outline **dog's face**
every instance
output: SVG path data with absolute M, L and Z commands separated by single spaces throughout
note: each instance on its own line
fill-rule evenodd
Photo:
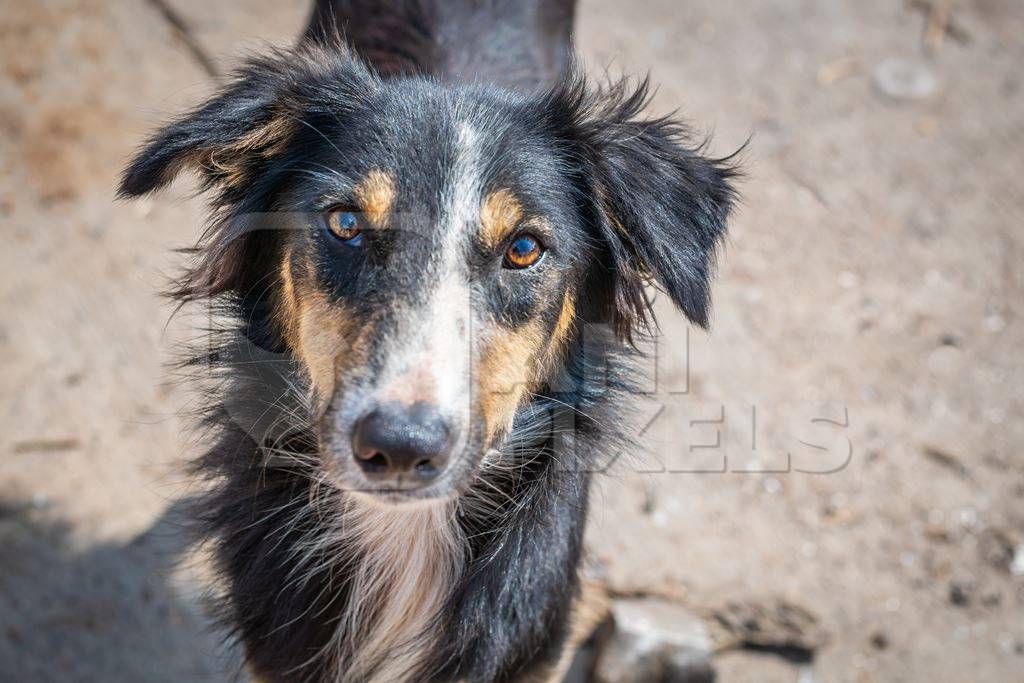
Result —
M 321 408 L 318 429 L 327 467 L 344 486 L 360 490 L 401 490 L 417 496 L 442 494 L 467 481 L 480 460 L 507 431 L 524 396 L 537 389 L 550 368 L 557 364 L 575 320 L 577 289 L 588 260 L 587 238 L 561 163 L 538 133 L 504 113 L 488 110 L 498 104 L 487 100 L 457 99 L 437 87 L 387 83 L 337 119 L 315 121 L 310 144 L 295 161 L 298 171 L 275 209 L 293 217 L 291 228 L 282 232 L 274 317 L 289 349 L 305 366 Z
M 267 343 L 298 361 L 311 396 L 321 467 L 336 485 L 387 500 L 445 497 L 468 486 L 483 461 L 499 456 L 517 412 L 533 393 L 545 390 L 586 324 L 613 324 L 622 336 L 646 317 L 643 281 L 652 276 L 695 322 L 706 322 L 709 263 L 730 203 L 729 170 L 687 148 L 672 122 L 634 120 L 644 96 L 618 90 L 589 96 L 577 81 L 532 99 L 482 88 L 452 89 L 424 79 L 380 81 L 343 52 L 306 51 L 252 63 L 223 94 L 158 135 L 127 170 L 122 193 L 138 195 L 166 183 L 183 165 L 194 164 L 217 195 L 223 215 L 184 291 L 185 296 L 230 294 L 265 321 Z

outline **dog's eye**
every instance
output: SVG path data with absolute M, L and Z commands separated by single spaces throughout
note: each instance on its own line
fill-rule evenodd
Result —
M 544 249 L 535 237 L 529 235 L 520 235 L 513 240 L 505 252 L 504 263 L 506 267 L 514 269 L 524 269 L 533 266 L 540 260 L 544 253 Z
M 329 231 L 335 238 L 351 246 L 360 246 L 364 239 L 358 216 L 354 212 L 342 209 L 333 209 L 326 215 L 326 224 Z

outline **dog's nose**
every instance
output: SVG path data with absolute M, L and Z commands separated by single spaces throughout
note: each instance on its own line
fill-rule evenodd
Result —
M 398 488 L 411 488 L 421 486 L 438 477 L 445 468 L 451 451 L 451 430 L 436 408 L 427 404 L 418 403 L 411 406 L 389 405 L 380 406 L 358 419 L 353 428 L 352 441 L 354 457 L 364 473 L 374 481 L 393 480 Z

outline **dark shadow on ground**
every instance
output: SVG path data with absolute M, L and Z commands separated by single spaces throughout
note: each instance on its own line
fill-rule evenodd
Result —
M 0 500 L 0 681 L 225 681 L 238 669 L 205 620 L 198 605 L 184 598 L 168 579 L 185 546 L 179 511 L 172 506 L 150 529 L 125 544 L 98 545 L 77 551 L 69 535 L 69 528 L 46 512 L 20 500 Z

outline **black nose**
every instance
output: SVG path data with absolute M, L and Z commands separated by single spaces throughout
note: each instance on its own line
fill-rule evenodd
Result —
M 411 488 L 424 485 L 441 474 L 447 464 L 451 449 L 451 429 L 435 407 L 428 404 L 418 403 L 412 406 L 390 405 L 380 406 L 358 419 L 353 428 L 352 441 L 355 458 L 363 471 L 370 479 L 377 481 L 392 480 L 397 488 Z

